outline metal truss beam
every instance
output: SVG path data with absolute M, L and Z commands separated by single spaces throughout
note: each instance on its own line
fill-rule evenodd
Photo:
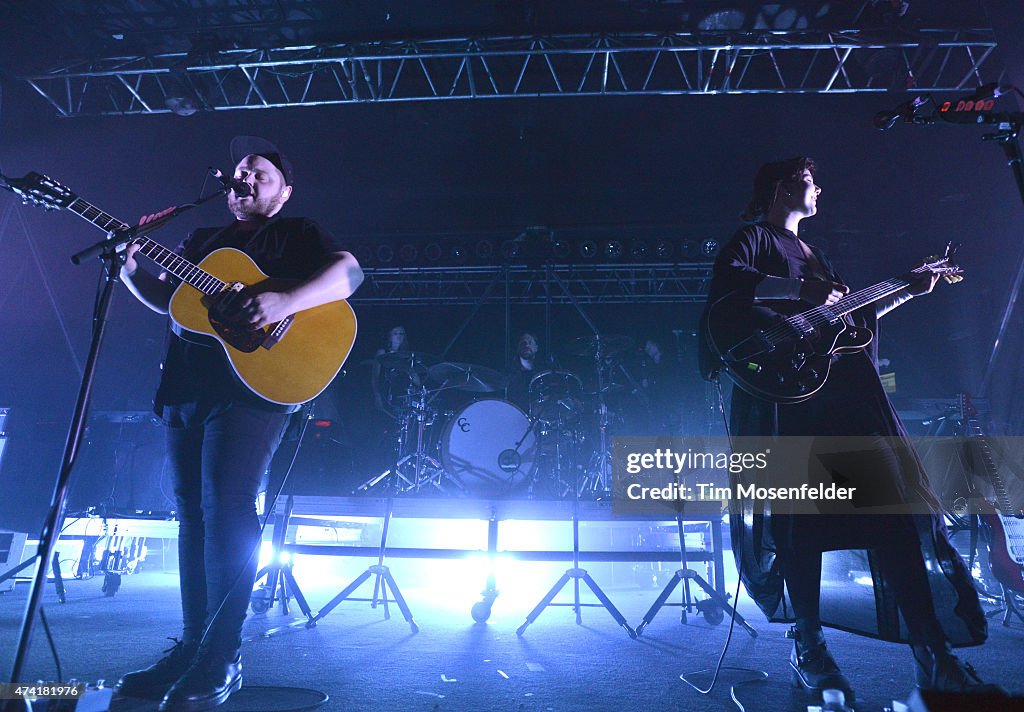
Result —
M 863 31 L 765 31 L 741 33 L 631 33 L 452 39 L 341 44 L 114 57 L 58 68 L 48 73 L 24 78 L 64 116 L 139 114 L 377 102 L 483 99 L 552 96 L 882 92 L 893 89 L 915 91 L 955 91 L 998 79 L 1001 68 L 992 58 L 996 43 L 990 29 L 934 29 L 889 36 Z
M 703 302 L 712 271 L 709 263 L 667 265 L 637 264 L 605 265 L 553 265 L 549 267 L 503 266 L 475 266 L 420 268 L 370 268 L 365 270 L 366 278 L 354 301 L 360 305 L 404 304 L 415 305 L 502 303 L 507 298 L 511 304 L 567 304 L 572 302 L 563 289 L 563 285 L 580 304 Z

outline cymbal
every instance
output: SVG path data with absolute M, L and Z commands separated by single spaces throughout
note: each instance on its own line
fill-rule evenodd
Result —
M 620 335 L 608 335 L 600 337 L 600 348 L 603 356 L 612 356 L 632 348 L 634 340 L 628 336 Z M 581 356 L 595 356 L 598 348 L 598 341 L 596 337 L 581 337 L 574 340 L 569 349 L 570 353 Z
M 507 383 L 507 377 L 502 373 L 494 369 L 474 364 L 447 362 L 442 362 L 431 366 L 426 372 L 433 382 L 443 383 L 460 390 L 479 393 L 488 393 L 503 389 Z
M 365 363 L 377 363 L 383 368 L 391 369 L 403 372 L 407 374 L 425 374 L 431 366 L 437 364 L 440 360 L 435 356 L 424 352 L 398 351 L 381 354 Z
M 605 384 L 600 390 L 589 391 L 584 394 L 589 397 L 595 397 L 600 394 L 603 395 L 616 394 L 624 392 L 627 390 L 627 385 L 616 383 Z

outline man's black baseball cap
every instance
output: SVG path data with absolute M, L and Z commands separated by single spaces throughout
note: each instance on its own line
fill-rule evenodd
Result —
M 235 136 L 230 143 L 230 154 L 234 165 L 238 164 L 242 159 L 249 155 L 258 155 L 264 157 L 278 168 L 284 177 L 286 185 L 292 185 L 294 181 L 294 174 L 291 162 L 272 142 L 257 136 Z

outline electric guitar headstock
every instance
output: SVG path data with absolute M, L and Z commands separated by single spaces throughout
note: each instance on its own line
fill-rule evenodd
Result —
M 913 273 L 929 272 L 940 275 L 948 284 L 954 284 L 963 280 L 963 269 L 955 261 L 956 253 L 961 245 L 948 242 L 943 255 L 926 257 L 922 264 L 914 269 Z

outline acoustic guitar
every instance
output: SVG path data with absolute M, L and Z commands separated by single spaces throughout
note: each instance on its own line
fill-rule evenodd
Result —
M 150 259 L 182 282 L 173 292 L 169 307 L 170 316 L 177 329 L 213 338 L 223 347 L 232 368 L 242 383 L 257 396 L 271 402 L 286 405 L 300 404 L 315 398 L 328 386 L 341 369 L 353 347 L 357 330 L 355 314 L 346 300 L 338 300 L 296 313 L 273 325 L 260 329 L 251 327 L 232 306 L 241 293 L 254 294 L 285 289 L 295 281 L 270 278 L 243 252 L 230 248 L 216 249 L 196 265 L 145 236 L 133 240 L 141 246 L 137 253 Z M 33 172 L 20 179 L 6 181 L 24 200 L 49 209 L 68 209 L 106 232 L 130 230 L 132 226 L 120 221 L 82 199 L 57 181 Z

